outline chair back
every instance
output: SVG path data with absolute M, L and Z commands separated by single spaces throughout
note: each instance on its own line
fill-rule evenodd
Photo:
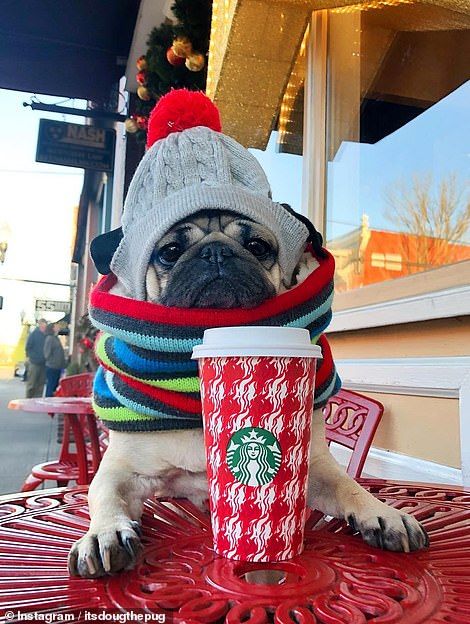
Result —
M 55 392 L 55 396 L 70 397 L 88 397 L 92 395 L 93 387 L 94 373 L 84 373 L 82 374 L 72 375 L 61 378 L 59 386 Z
M 352 451 L 347 469 L 347 473 L 354 478 L 360 477 L 371 444 L 384 410 L 383 404 L 358 393 L 352 391 L 341 389 L 335 396 L 331 397 L 324 409 L 325 433 L 328 445 L 332 442 L 348 448 Z
M 89 465 L 88 470 L 92 477 L 95 474 L 102 457 L 108 446 L 109 440 L 109 430 L 102 422 L 94 418 L 80 414 L 78 418 L 81 433 L 85 447 Z M 60 380 L 60 384 L 55 394 L 56 396 L 69 397 L 91 397 L 93 390 L 94 373 L 84 373 L 65 377 Z M 71 434 L 69 420 L 67 420 L 64 429 L 64 443 L 61 450 L 61 459 L 69 461 L 75 459 L 77 455 L 70 447 Z

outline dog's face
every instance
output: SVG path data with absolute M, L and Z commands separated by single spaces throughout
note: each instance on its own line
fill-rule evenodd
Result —
M 176 224 L 157 242 L 146 275 L 147 300 L 167 306 L 178 307 L 250 308 L 277 294 L 284 279 L 278 261 L 278 241 L 269 229 L 236 213 L 217 210 L 203 210 Z

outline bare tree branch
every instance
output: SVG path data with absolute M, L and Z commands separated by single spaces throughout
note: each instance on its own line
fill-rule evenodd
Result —
M 422 176 L 414 175 L 410 181 L 400 181 L 385 191 L 386 208 L 385 216 L 403 235 L 401 239 L 401 250 L 406 265 L 411 273 L 454 262 L 470 257 L 470 246 L 468 239 L 470 228 L 470 183 L 461 184 L 455 174 L 450 174 L 435 185 L 432 174 Z M 462 257 L 462 245 L 469 245 L 468 253 Z

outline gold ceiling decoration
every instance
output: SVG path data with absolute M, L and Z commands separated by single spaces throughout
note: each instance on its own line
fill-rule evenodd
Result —
M 402 4 L 414 4 L 414 0 L 368 0 L 358 4 L 354 4 L 343 6 L 333 9 L 332 8 L 332 13 L 350 13 L 356 11 L 365 11 L 373 9 L 381 9 L 392 6 L 396 6 Z
M 277 116 L 288 79 L 295 61 L 311 12 L 311 0 L 284 1 L 262 0 L 214 0 L 207 86 L 206 91 L 219 107 L 224 131 L 244 145 L 265 149 L 272 126 Z
M 279 132 L 278 143 L 280 144 L 289 143 L 289 135 L 292 134 L 292 127 L 295 123 L 292 116 L 296 100 L 305 82 L 306 59 L 305 59 L 308 34 L 308 27 L 304 35 L 293 69 L 290 75 L 289 80 L 282 99 L 279 116 L 279 124 L 278 128 Z
M 312 10 L 327 9 L 336 9 L 352 5 L 365 8 L 367 11 L 367 8 L 374 0 L 345 0 L 311 0 L 311 6 Z M 462 13 L 470 13 L 470 0 L 413 0 L 409 3 L 416 4 L 431 5 L 440 7 Z M 393 5 L 402 4 L 402 0 L 388 0 Z M 379 0 L 376 0 L 382 4 L 384 3 Z
M 245 146 L 265 149 L 271 131 L 279 113 L 282 102 L 312 11 L 322 9 L 333 9 L 337 11 L 353 11 L 374 9 L 406 4 L 432 5 L 445 8 L 458 13 L 470 13 L 470 0 L 422 0 L 418 3 L 412 0 L 313 0 L 213 0 L 212 23 L 207 86 L 207 93 L 216 103 L 220 109 L 224 132 L 232 136 Z

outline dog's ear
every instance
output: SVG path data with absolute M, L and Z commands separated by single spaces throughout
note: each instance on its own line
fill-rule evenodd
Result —
M 323 238 L 321 234 L 316 230 L 314 226 L 308 218 L 301 214 L 294 211 L 290 205 L 285 203 L 281 203 L 282 206 L 293 216 L 303 223 L 306 227 L 308 229 L 309 235 L 307 242 L 310 242 L 314 251 L 316 255 L 323 258 L 327 256 L 323 247 Z
M 100 235 L 93 239 L 90 245 L 90 253 L 94 263 L 99 273 L 103 275 L 107 274 L 111 272 L 110 264 L 113 256 L 123 236 L 122 228 L 120 227 L 116 229 Z

